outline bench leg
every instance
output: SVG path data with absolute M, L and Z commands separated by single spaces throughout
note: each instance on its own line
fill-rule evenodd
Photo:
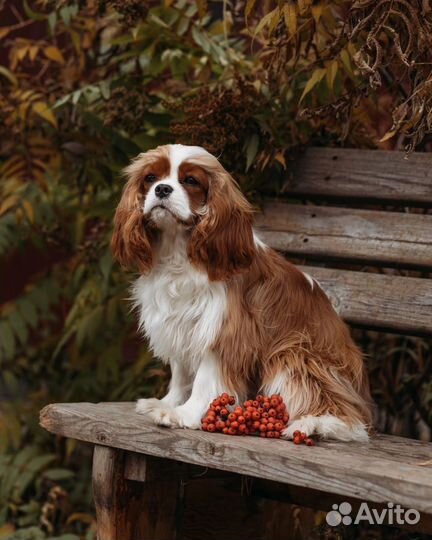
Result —
M 176 514 L 178 486 L 179 482 L 175 475 L 170 479 L 164 478 L 158 479 L 158 474 L 152 476 L 152 458 L 147 459 L 142 456 L 147 472 L 146 476 L 150 481 L 135 481 L 125 478 L 125 470 L 128 454 L 124 451 L 102 446 L 95 446 L 93 461 L 93 493 L 96 510 L 97 528 L 97 540 L 174 540 L 176 531 Z

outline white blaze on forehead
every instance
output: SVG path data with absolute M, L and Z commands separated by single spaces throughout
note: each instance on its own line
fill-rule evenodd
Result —
M 177 176 L 178 169 L 182 162 L 189 160 L 189 159 L 198 158 L 202 156 L 213 156 L 203 148 L 198 146 L 190 146 L 178 144 L 170 144 L 169 147 L 170 156 L 171 174 Z

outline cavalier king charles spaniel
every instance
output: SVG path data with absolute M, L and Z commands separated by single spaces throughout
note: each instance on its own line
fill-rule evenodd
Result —
M 139 314 L 139 324 L 155 354 L 170 366 L 172 375 L 168 392 L 164 398 L 138 399 L 136 410 L 158 425 L 199 429 L 203 415 L 214 398 L 226 391 L 242 401 L 258 389 L 265 394 L 281 394 L 290 413 L 290 423 L 282 435 L 290 440 L 296 430 L 325 438 L 366 441 L 372 417 L 367 377 L 361 353 L 352 340 L 347 327 L 339 317 L 317 282 L 288 262 L 259 239 L 252 227 L 253 210 L 234 180 L 215 157 L 201 147 L 173 144 L 160 147 L 139 155 L 126 169 L 127 182 L 115 215 L 112 247 L 114 255 L 125 268 L 138 268 L 140 276 L 133 285 L 133 299 Z

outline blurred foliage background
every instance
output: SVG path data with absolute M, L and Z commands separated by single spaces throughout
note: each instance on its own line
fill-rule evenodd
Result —
M 428 0 L 231 0 L 62 0 L 2 1 L 0 8 L 0 538 L 77 540 L 96 538 L 90 491 L 90 450 L 71 441 L 56 440 L 38 428 L 38 411 L 49 402 L 129 400 L 161 392 L 169 377 L 137 337 L 135 323 L 126 300 L 130 279 L 113 261 L 108 248 L 112 217 L 122 189 L 121 170 L 133 155 L 167 141 L 199 144 L 216 154 L 239 181 L 247 196 L 257 204 L 264 193 L 280 193 L 290 173 L 290 162 L 298 148 L 309 144 L 430 151 L 432 120 L 432 9 Z M 368 354 L 373 392 L 378 405 L 381 430 L 430 440 L 432 417 L 431 343 L 426 340 L 357 331 L 356 336 Z

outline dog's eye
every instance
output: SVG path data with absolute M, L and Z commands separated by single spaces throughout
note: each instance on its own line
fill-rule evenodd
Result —
M 145 181 L 148 182 L 154 182 L 156 180 L 156 176 L 153 174 L 147 174 L 145 177 Z
M 190 185 L 198 185 L 198 181 L 192 176 L 188 176 L 184 178 L 183 183 Z

